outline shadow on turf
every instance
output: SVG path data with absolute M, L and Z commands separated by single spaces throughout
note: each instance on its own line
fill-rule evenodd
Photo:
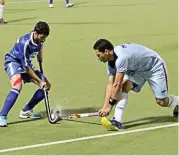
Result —
M 9 24 L 23 21 L 27 20 L 36 19 L 38 17 L 30 17 L 26 18 L 22 18 L 13 20 L 9 20 L 8 22 Z M 20 22 L 19 25 L 21 25 Z
M 92 107 L 88 107 L 86 108 L 82 108 L 74 109 L 76 108 L 73 109 L 69 108 L 71 109 L 68 108 L 60 110 L 60 115 L 64 116 L 67 115 L 75 114 L 79 113 L 83 113 L 96 112 L 99 108 Z M 40 112 L 45 119 L 47 116 L 46 111 L 41 111 L 43 112 Z
M 125 122 L 123 124 L 124 129 L 126 129 L 136 127 L 143 125 L 160 123 L 171 122 L 177 122 L 177 119 L 172 116 L 153 116 L 155 117 L 150 117 L 142 118 Z M 81 113 L 94 112 L 99 109 L 98 108 L 91 107 L 87 108 L 71 109 L 65 109 L 61 110 L 61 114 L 59 115 L 68 115 L 76 113 Z M 83 119 L 83 121 L 79 119 L 74 119 L 76 120 L 66 120 L 64 121 L 72 122 L 76 122 L 86 124 L 100 125 L 101 126 L 100 122 L 96 122 L 84 121 Z M 29 119 L 25 119 L 23 120 L 17 121 L 9 123 L 7 124 L 11 125 L 14 124 L 18 124 L 23 123 L 37 121 L 35 120 Z M 39 112 L 42 114 L 43 118 L 39 120 L 41 120 L 46 119 L 47 117 L 46 111 L 41 111 L 43 112 Z
M 71 114 L 82 113 L 96 112 L 99 108 L 89 107 L 87 108 L 72 109 L 64 109 L 60 111 L 60 115 L 65 116 L 67 116 Z M 72 120 L 73 119 L 69 120 L 65 120 L 65 121 L 76 122 L 87 124 L 102 125 L 99 123 L 93 122 L 83 121 L 79 120 L 81 119 Z M 39 112 L 44 116 L 42 117 L 47 118 L 47 116 L 46 111 L 42 111 L 44 112 Z
M 123 123 L 124 127 L 124 129 L 126 129 L 139 126 L 143 125 L 152 124 L 160 123 L 171 122 L 177 122 L 177 119 L 172 116 L 157 116 L 153 117 L 150 117 L 142 118 L 126 122 Z
M 97 125 L 101 126 L 101 124 L 96 122 L 82 121 L 77 119 L 75 120 L 67 120 L 65 121 L 76 122 L 86 124 L 90 124 Z
M 97 109 L 98 111 L 98 108 L 88 107 L 90 108 L 86 108 L 72 109 L 65 109 L 61 110 L 61 115 L 68 115 L 76 113 L 80 113 L 95 112 Z M 23 120 L 8 123 L 8 125 L 19 124 L 29 122 L 33 122 L 38 120 L 37 118 L 37 120 L 29 119 L 21 119 Z M 65 121 L 78 122 L 87 124 L 91 124 L 100 125 L 99 123 L 91 122 L 82 121 L 78 120 L 67 120 Z M 40 113 L 42 114 L 43 118 L 39 120 L 41 120 L 42 120 L 46 118 L 47 118 L 47 116 L 46 111 L 41 111 Z
M 8 123 L 8 125 L 19 124 L 23 123 L 32 122 L 39 120 L 43 120 L 44 118 L 40 119 L 22 119 L 18 121 Z

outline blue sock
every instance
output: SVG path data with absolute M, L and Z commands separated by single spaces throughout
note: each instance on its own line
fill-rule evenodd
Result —
M 66 4 L 70 3 L 69 2 L 69 0 L 66 0 Z
M 53 0 L 50 0 L 50 4 L 53 4 Z
M 12 88 L 8 95 L 7 96 L 3 107 L 1 113 L 0 111 L 0 116 L 7 116 L 9 112 L 13 106 L 17 99 L 20 92 L 18 89 Z
M 34 94 L 30 101 L 29 102 L 22 110 L 25 111 L 32 110 L 40 101 L 44 99 L 44 93 L 42 89 L 38 89 Z

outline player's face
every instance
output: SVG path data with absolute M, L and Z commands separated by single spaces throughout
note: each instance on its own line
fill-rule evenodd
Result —
M 38 43 L 42 43 L 45 42 L 45 41 L 47 37 L 45 34 L 39 34 L 35 32 L 34 35 L 34 42 L 38 44 Z
M 99 60 L 104 63 L 106 63 L 106 62 L 111 60 L 112 58 L 112 56 L 111 51 L 107 50 L 104 51 L 106 52 L 100 52 L 99 50 L 95 50 L 96 54 L 98 58 L 98 60 Z
M 47 37 L 46 35 L 42 34 L 38 34 L 38 39 L 40 43 L 46 42 L 45 41 Z

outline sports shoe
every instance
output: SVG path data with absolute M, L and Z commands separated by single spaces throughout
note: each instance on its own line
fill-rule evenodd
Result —
M 67 5 L 66 3 L 66 8 L 69 8 L 73 6 L 75 4 L 69 3 Z
M 178 117 L 178 105 L 174 108 L 173 113 L 174 118 L 175 117 Z
M 53 8 L 53 4 L 49 4 L 49 7 L 52 8 Z
M 39 113 L 32 111 L 34 110 L 25 111 L 25 112 L 22 110 L 21 109 L 19 116 L 19 117 L 24 119 L 29 118 L 34 119 L 38 119 L 42 118 L 42 115 Z
M 0 116 L 0 127 L 7 127 L 7 117 L 5 116 Z
M 105 117 L 104 116 L 101 120 L 101 122 L 102 126 L 109 130 L 116 131 L 123 130 L 122 124 L 119 122 L 113 119 L 114 120 L 109 120 Z
M 0 24 L 7 24 L 8 22 L 4 20 L 2 19 L 4 18 L 0 19 Z

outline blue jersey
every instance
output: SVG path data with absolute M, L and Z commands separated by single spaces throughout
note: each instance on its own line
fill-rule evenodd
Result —
M 35 69 L 32 64 L 32 58 L 33 58 L 38 54 L 42 47 L 42 43 L 38 44 L 34 43 L 33 38 L 33 31 L 29 33 L 24 35 L 19 38 L 14 46 L 10 52 L 5 55 L 5 59 L 4 68 L 10 79 L 13 75 L 19 74 L 26 73 L 25 67 L 30 67 L 34 72 L 35 70 Z
M 21 64 L 23 68 L 27 67 L 31 67 L 32 65 L 32 58 L 34 58 L 39 52 L 42 47 L 42 43 L 38 44 L 34 43 L 33 38 L 33 31 L 20 37 L 15 44 L 11 51 L 5 55 L 5 61 L 12 62 L 17 62 Z

